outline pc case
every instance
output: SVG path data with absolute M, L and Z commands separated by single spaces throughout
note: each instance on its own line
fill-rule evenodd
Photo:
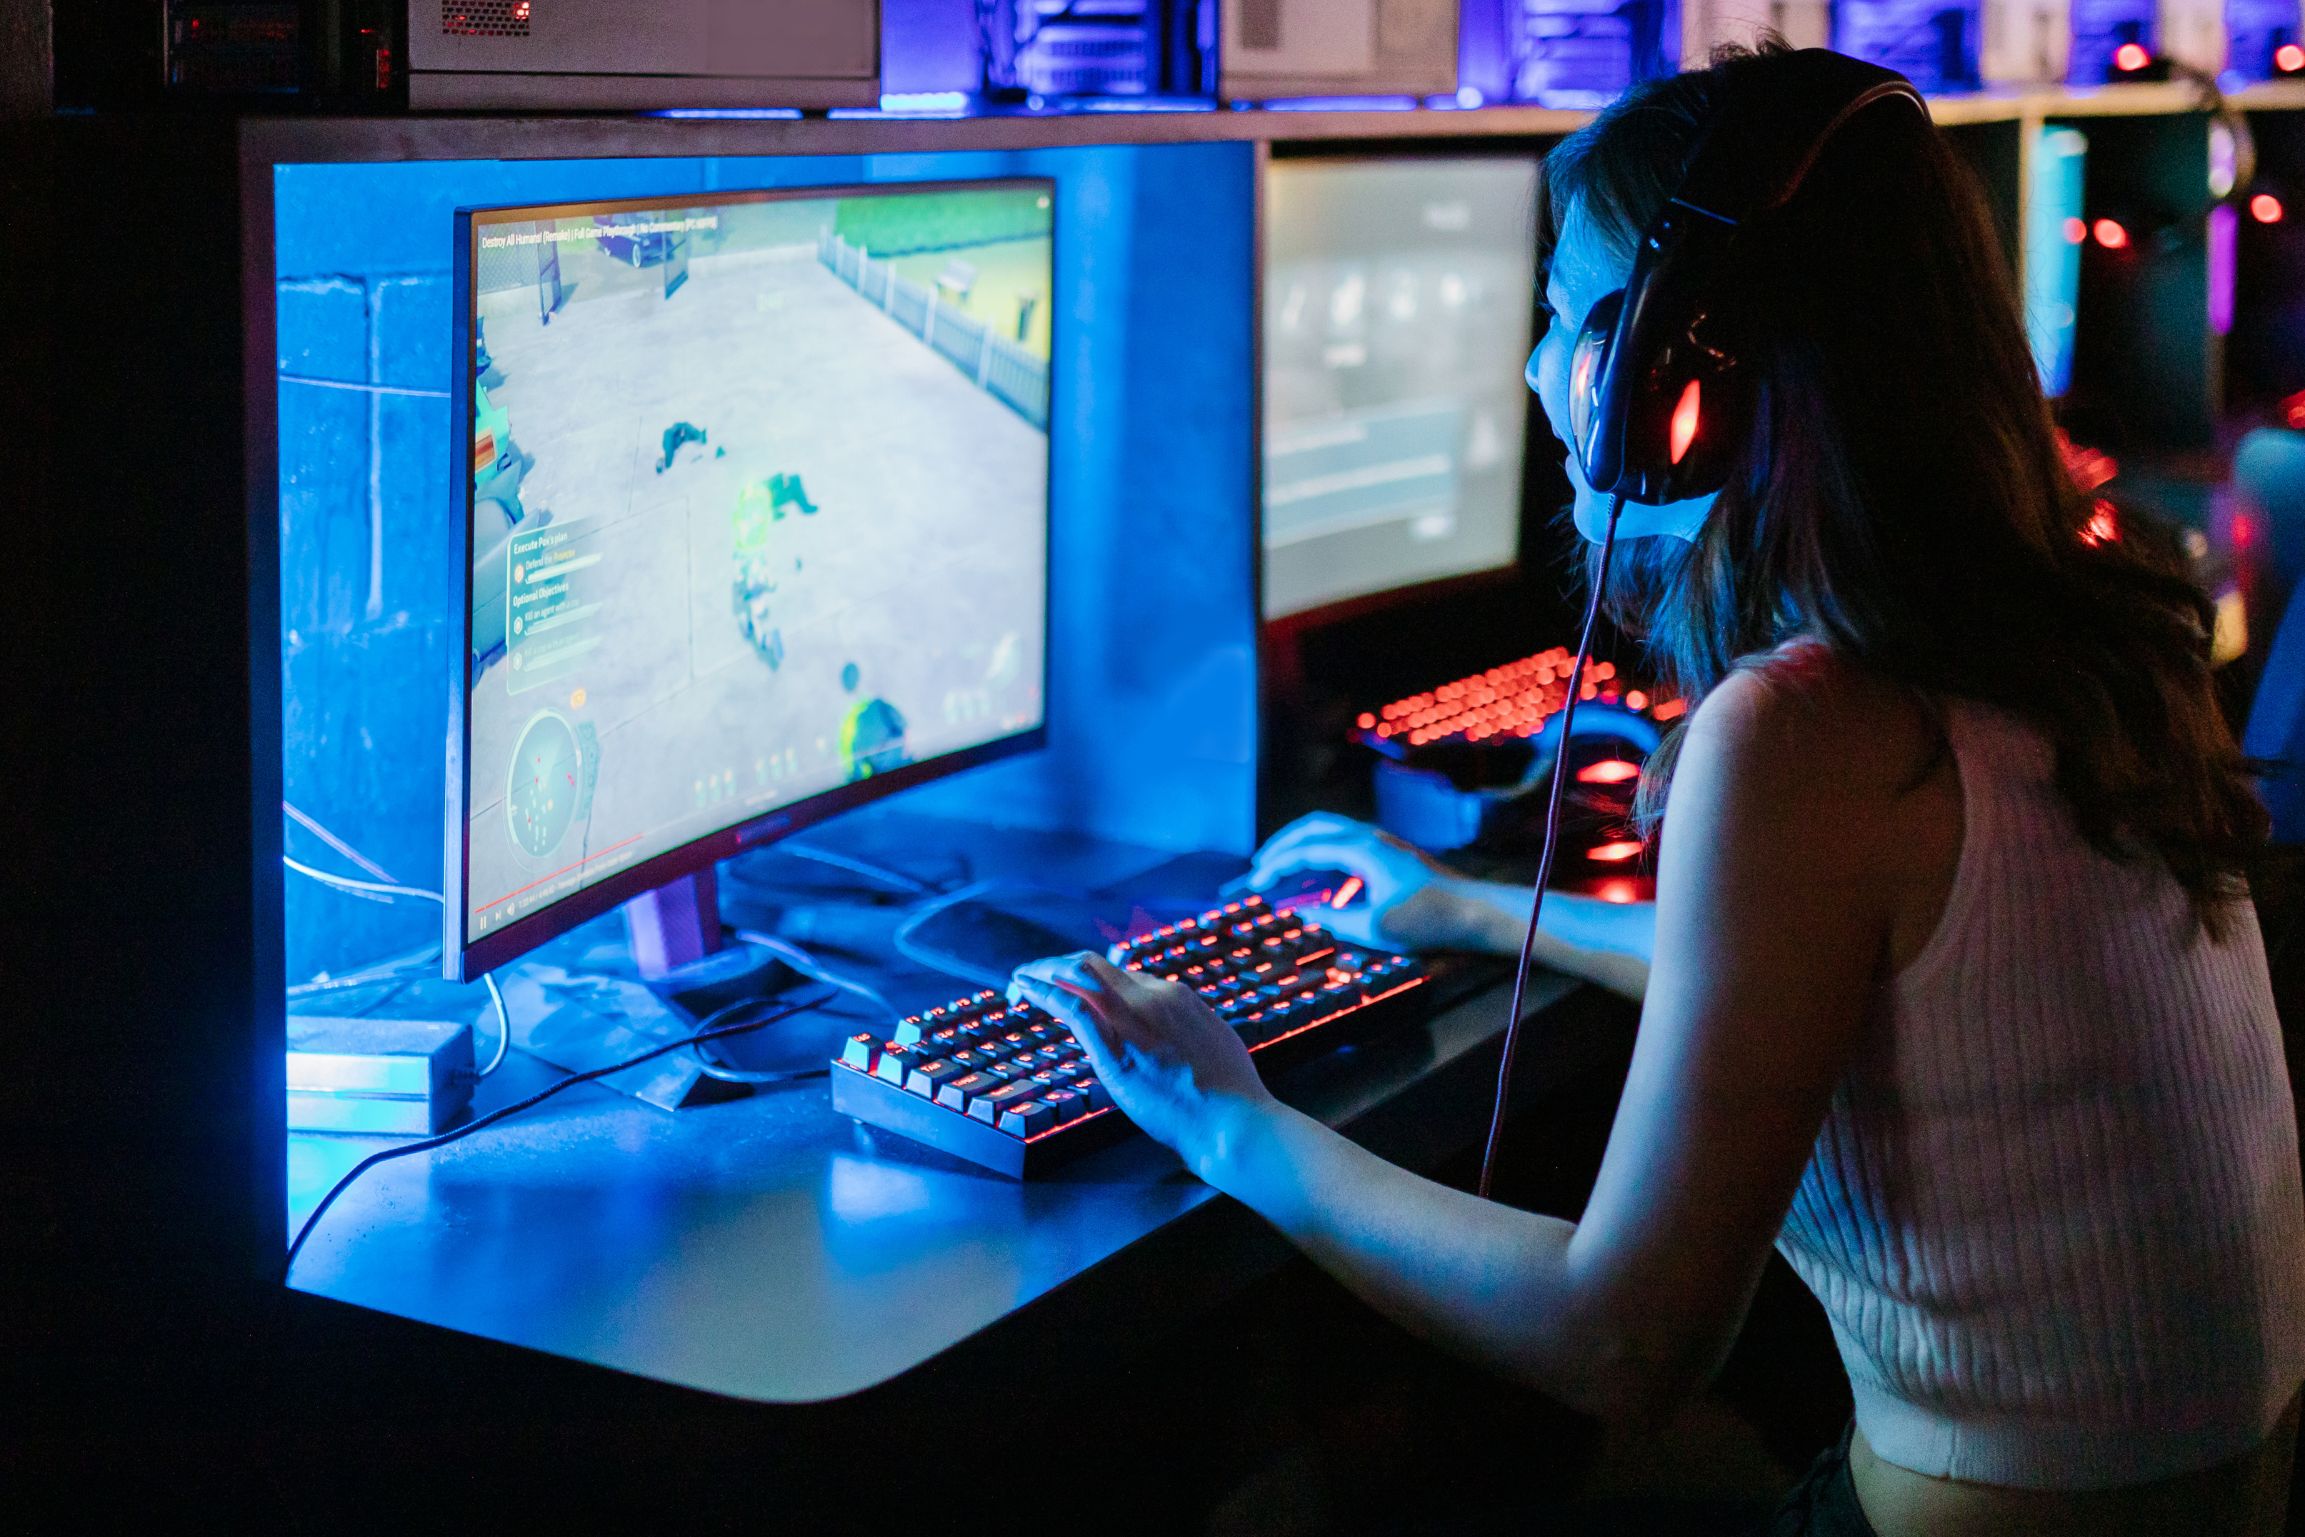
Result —
M 1980 37 L 1982 0 L 1837 0 L 1832 9 L 1833 48 L 1844 53 L 1899 71 L 1925 92 L 1956 92 L 1976 89 L 1981 82 Z
M 2214 77 L 2224 70 L 2227 58 L 2227 36 L 2224 0 L 2161 0 L 2159 20 L 2160 40 L 2159 52 L 2170 60 Z
M 620 0 L 407 0 L 408 104 L 416 109 L 621 109 L 740 107 L 869 107 L 878 105 L 880 64 L 879 0 L 658 0 L 643 6 Z
M 1222 0 L 1219 93 L 1234 101 L 1316 96 L 1428 96 L 1454 94 L 1458 85 L 1458 0 Z
M 987 100 L 1042 103 L 1123 98 L 1210 99 L 1216 90 L 1217 0 L 974 0 L 982 92 Z
M 1715 48 L 1724 44 L 1751 46 L 1762 32 L 1778 33 L 1794 48 L 1831 46 L 1831 25 L 1829 0 L 1684 0 L 1681 68 L 1703 68 Z
M 2246 81 L 2264 81 L 2284 72 L 2276 61 L 2279 49 L 2305 40 L 2305 9 L 2298 0 L 2228 0 L 2225 9 L 2229 68 Z
M 1679 0 L 1516 0 L 1511 15 L 1510 95 L 1513 100 L 1567 108 L 1599 108 L 1634 83 L 1678 69 L 1681 18 Z
M 2065 81 L 2069 69 L 2072 35 L 2071 0 L 1984 0 L 1980 74 L 1986 86 L 2047 84 Z

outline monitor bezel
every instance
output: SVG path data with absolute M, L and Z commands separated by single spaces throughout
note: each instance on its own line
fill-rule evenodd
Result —
M 688 192 L 573 202 L 459 207 L 455 212 L 455 253 L 452 292 L 455 362 L 450 383 L 452 474 L 461 515 L 453 521 L 459 582 L 458 645 L 449 677 L 442 971 L 449 980 L 469 982 L 650 891 L 709 869 L 720 861 L 913 787 L 1047 746 L 1053 658 L 1047 631 L 1054 619 L 1054 418 L 1059 387 L 1061 311 L 1054 289 L 1061 271 L 1060 188 L 1055 177 L 1022 175 Z M 1050 413 L 1044 457 L 1040 720 L 1029 728 L 843 785 L 716 829 L 580 888 L 552 904 L 474 938 L 468 909 L 470 713 L 469 706 L 473 587 L 472 524 L 476 511 L 471 469 L 474 347 L 474 285 L 478 231 L 483 224 L 580 217 L 599 213 L 1003 188 L 1040 190 L 1050 197 Z
M 1475 160 L 1528 160 L 1541 183 L 1544 159 L 1558 140 L 1482 139 L 1444 145 L 1386 146 L 1359 144 L 1277 148 L 1261 169 L 1253 308 L 1259 361 L 1254 383 L 1257 442 L 1252 503 L 1252 537 L 1256 576 L 1255 609 L 1259 629 L 1276 636 L 1317 629 L 1397 606 L 1442 596 L 1452 591 L 1519 581 L 1527 565 L 1539 515 L 1531 507 L 1538 463 L 1546 443 L 1557 443 L 1532 394 L 1524 415 L 1519 500 L 1516 512 L 1513 555 L 1507 561 L 1337 598 L 1276 615 L 1266 608 L 1266 567 L 1271 557 L 1265 543 L 1266 435 L 1264 325 L 1269 269 L 1269 177 L 1281 165 L 1388 165 Z M 1541 335 L 1542 312 L 1534 264 L 1538 243 L 1533 196 L 1529 244 L 1531 263 L 1529 297 L 1531 346 Z

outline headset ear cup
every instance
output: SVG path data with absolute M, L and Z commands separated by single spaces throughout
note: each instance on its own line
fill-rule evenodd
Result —
M 1569 371 L 1568 400 L 1571 432 L 1580 470 L 1590 488 L 1605 493 L 1613 489 L 1622 465 L 1623 439 L 1622 424 L 1607 421 L 1602 410 L 1603 388 L 1608 376 L 1618 321 L 1623 311 L 1625 295 L 1621 289 L 1597 301 L 1587 315 L 1573 349 Z
M 1678 501 L 1722 491 L 1753 428 L 1752 379 L 1734 354 L 1708 350 L 1689 360 L 1692 366 L 1661 394 L 1656 404 L 1668 410 L 1661 434 L 1665 452 L 1658 488 L 1661 500 Z

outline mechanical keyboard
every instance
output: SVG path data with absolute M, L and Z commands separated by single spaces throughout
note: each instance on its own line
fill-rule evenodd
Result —
M 1470 744 L 1537 737 L 1565 703 L 1575 654 L 1567 647 L 1556 647 L 1393 702 L 1358 716 L 1354 735 L 1368 745 L 1398 755 L 1401 749 L 1455 742 Z M 1588 661 L 1579 691 L 1580 702 L 1594 702 L 1662 725 L 1686 711 L 1685 700 L 1658 696 L 1621 676 L 1611 661 Z
M 1068 1027 L 1035 1005 L 1013 1004 L 989 988 L 904 1019 L 887 1040 L 865 1032 L 849 1038 L 830 1075 L 833 1106 L 843 1113 L 1008 1176 L 1025 1179 L 1129 1130 Z M 1393 1016 L 1397 1001 L 1431 979 L 1421 961 L 1342 943 L 1313 918 L 1324 892 L 1278 904 L 1253 895 L 1112 946 L 1112 963 L 1191 984 L 1242 1038 L 1264 1067 L 1346 1038 Z

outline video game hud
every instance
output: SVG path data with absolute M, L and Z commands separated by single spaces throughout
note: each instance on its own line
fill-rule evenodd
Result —
M 802 197 L 753 194 L 644 208 L 622 203 L 472 215 L 472 462 L 466 903 L 474 939 L 632 864 L 829 788 L 1028 730 L 1042 721 L 1053 217 L 1047 183 Z

